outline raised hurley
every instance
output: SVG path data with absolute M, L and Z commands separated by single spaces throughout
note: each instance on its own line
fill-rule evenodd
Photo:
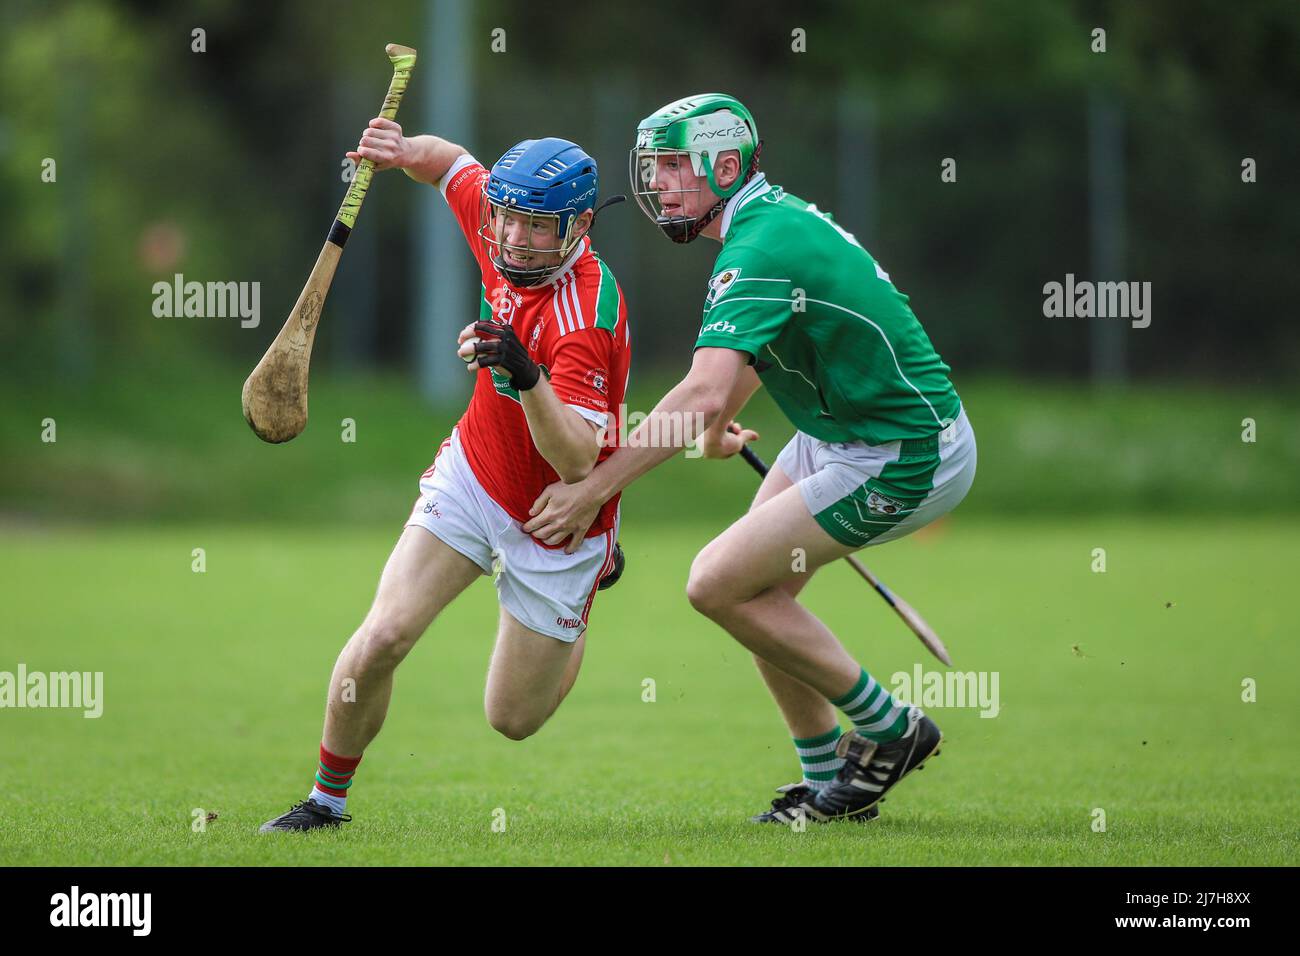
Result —
M 305 429 L 308 415 L 308 386 L 310 355 L 323 307 L 343 249 L 363 202 L 373 174 L 373 161 L 364 158 L 359 164 L 315 265 L 283 327 L 243 386 L 242 403 L 244 416 L 257 436 L 270 443 L 282 443 L 292 439 Z M 380 115 L 388 119 L 394 119 L 416 60 L 416 50 L 390 43 L 385 49 L 394 71 Z

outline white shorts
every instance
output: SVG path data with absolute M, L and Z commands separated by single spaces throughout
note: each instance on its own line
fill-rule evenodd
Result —
M 858 547 L 884 543 L 905 536 L 953 510 L 968 493 L 975 477 L 977 454 L 974 433 L 963 409 L 953 424 L 930 438 L 873 445 L 862 442 L 825 442 L 798 431 L 777 458 L 776 464 L 799 488 L 805 503 L 822 528 L 840 543 Z
M 486 574 L 493 574 L 501 606 L 528 628 L 565 642 L 574 642 L 585 630 L 598 583 L 611 568 L 618 526 L 603 534 L 586 538 L 572 555 L 559 548 L 549 549 L 536 542 L 478 483 L 464 455 L 457 429 L 453 429 L 430 469 L 420 480 L 420 495 L 406 524 L 425 528 L 449 546 L 477 563 Z

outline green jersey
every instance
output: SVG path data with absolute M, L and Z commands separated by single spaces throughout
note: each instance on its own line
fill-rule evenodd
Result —
M 721 223 L 724 245 L 710 280 L 697 347 L 722 347 L 747 352 L 774 400 L 800 431 L 827 442 L 863 441 L 871 445 L 932 436 L 956 420 L 961 403 L 948 377 L 949 367 L 941 360 L 904 296 L 865 249 L 827 214 L 758 176 L 727 202 Z

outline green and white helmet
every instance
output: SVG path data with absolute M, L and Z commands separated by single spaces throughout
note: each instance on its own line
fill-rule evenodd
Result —
M 671 240 L 681 243 L 690 242 L 721 212 L 726 200 L 736 193 L 757 170 L 757 157 L 760 146 L 756 124 L 750 112 L 734 96 L 718 93 L 689 96 L 668 104 L 638 123 L 636 142 L 630 153 L 629 170 L 633 191 L 639 206 Z M 683 193 L 700 191 L 699 187 L 688 189 L 670 189 L 657 180 L 661 160 L 689 156 L 693 172 L 705 178 L 718 200 L 705 214 L 695 217 L 671 216 L 664 212 L 663 197 L 680 197 Z M 725 190 L 717 184 L 714 173 L 715 164 L 720 154 L 733 150 L 739 151 L 742 174 Z

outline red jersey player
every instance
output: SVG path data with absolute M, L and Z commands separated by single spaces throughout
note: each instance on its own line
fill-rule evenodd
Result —
M 405 137 L 395 121 L 372 119 L 352 158 L 374 160 L 377 169 L 400 168 L 418 182 L 437 184 L 465 235 L 482 275 L 481 319 L 460 332 L 459 352 L 477 379 L 469 406 L 420 481 L 420 495 L 383 572 L 373 606 L 340 654 L 332 675 L 315 784 L 308 798 L 262 827 L 263 832 L 339 826 L 357 763 L 385 720 L 395 669 L 441 610 L 479 576 L 494 574 L 500 605 L 500 623 L 487 681 L 484 707 L 490 724 L 510 739 L 523 739 L 540 729 L 576 680 L 590 608 L 601 581 L 617 576 L 618 498 L 608 501 L 576 550 L 548 546 L 521 530 L 534 500 L 551 482 L 580 480 L 613 449 L 628 374 L 630 350 L 626 305 L 612 272 L 593 252 L 588 234 L 597 208 L 596 162 L 572 142 L 553 138 L 521 141 L 488 171 L 461 147 L 434 136 Z

